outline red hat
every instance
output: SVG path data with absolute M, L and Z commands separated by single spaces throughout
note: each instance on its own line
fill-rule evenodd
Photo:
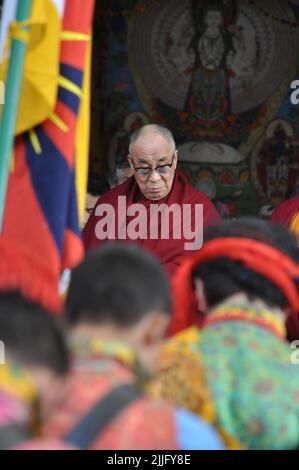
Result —
M 206 242 L 201 250 L 190 257 L 184 260 L 182 264 L 174 276 L 172 283 L 174 303 L 174 315 L 169 330 L 169 334 L 174 334 L 196 323 L 196 313 L 195 309 L 196 301 L 195 295 L 192 284 L 192 273 L 195 268 L 202 263 L 217 259 L 223 257 L 242 262 L 248 268 L 263 276 L 276 285 L 286 299 L 292 312 L 297 313 L 299 310 L 299 293 L 294 279 L 299 279 L 299 267 L 291 258 L 274 247 L 252 239 L 236 237 L 222 237 Z

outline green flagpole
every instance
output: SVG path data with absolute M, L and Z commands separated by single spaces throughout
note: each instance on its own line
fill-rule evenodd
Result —
M 10 169 L 10 162 L 14 139 L 15 126 L 17 117 L 24 62 L 27 45 L 24 41 L 15 38 L 12 42 L 11 52 L 5 88 L 5 100 L 0 127 L 0 235 L 3 227 L 3 219 L 8 177 Z M 18 0 L 16 19 L 17 22 L 22 22 L 28 20 L 30 16 L 32 0 Z

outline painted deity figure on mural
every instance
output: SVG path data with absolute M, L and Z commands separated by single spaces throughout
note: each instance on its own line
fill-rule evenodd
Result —
M 229 65 L 232 57 L 235 53 L 233 25 L 236 19 L 237 11 L 236 1 L 223 2 L 225 1 L 209 2 L 198 0 L 194 0 L 192 6 L 193 18 L 195 33 L 188 48 L 194 51 L 195 57 L 190 86 L 185 105 L 186 110 L 191 111 L 194 117 L 203 121 L 214 121 L 216 122 L 230 112 L 229 97 L 229 76 L 231 72 Z
M 257 169 L 258 171 L 258 176 L 267 199 L 271 204 L 276 205 L 282 201 L 286 197 L 286 193 L 291 190 L 296 183 L 298 176 L 298 147 L 293 135 L 293 131 L 289 123 L 282 121 L 275 121 L 269 125 L 267 133 L 267 138 L 259 153 Z

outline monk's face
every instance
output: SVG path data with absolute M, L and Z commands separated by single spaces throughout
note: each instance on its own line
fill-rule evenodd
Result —
M 177 151 L 173 151 L 171 143 L 165 139 L 162 135 L 158 134 L 148 133 L 140 136 L 134 145 L 132 154 L 128 156 L 129 161 L 134 173 L 136 181 L 142 193 L 147 199 L 155 201 L 159 200 L 167 196 L 171 190 L 175 174 L 177 163 Z

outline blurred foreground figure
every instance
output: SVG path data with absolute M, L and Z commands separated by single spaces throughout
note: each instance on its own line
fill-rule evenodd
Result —
M 106 192 L 110 189 L 108 182 L 104 176 L 94 173 L 90 173 L 88 177 L 88 184 L 86 198 L 86 205 L 83 224 L 83 228 L 85 226 L 99 198 Z
M 292 363 L 293 351 L 285 340 L 285 319 L 289 312 L 299 312 L 298 282 L 299 278 L 298 254 L 295 237 L 284 230 L 261 221 L 243 219 L 229 222 L 207 229 L 203 249 L 185 262 L 177 273 L 174 283 L 175 308 L 176 324 L 186 327 L 191 324 L 190 310 L 195 299 L 201 306 L 206 303 L 207 313 L 201 329 L 191 326 L 170 339 L 163 348 L 158 364 L 159 376 L 151 385 L 153 396 L 169 399 L 197 413 L 215 426 L 229 447 L 236 441 L 250 449 L 293 449 L 299 444 L 299 380 L 298 367 Z
M 29 302 L 16 293 L 0 293 L 0 329 L 1 351 L 0 374 L 0 449 L 18 448 L 45 449 L 58 449 L 67 448 L 63 443 L 42 438 L 42 424 L 62 397 L 64 392 L 65 376 L 68 369 L 68 353 L 62 336 L 52 317 L 36 305 Z
M 190 413 L 163 402 L 150 399 L 142 396 L 142 388 L 157 357 L 160 343 L 169 322 L 171 307 L 170 292 L 166 276 L 159 264 L 149 255 L 132 246 L 113 244 L 88 254 L 84 262 L 73 271 L 66 304 L 66 319 L 70 332 L 70 342 L 73 362 L 66 400 L 55 411 L 48 423 L 47 430 L 48 435 L 62 438 L 83 449 L 221 449 L 222 445 L 217 435 L 208 425 Z

